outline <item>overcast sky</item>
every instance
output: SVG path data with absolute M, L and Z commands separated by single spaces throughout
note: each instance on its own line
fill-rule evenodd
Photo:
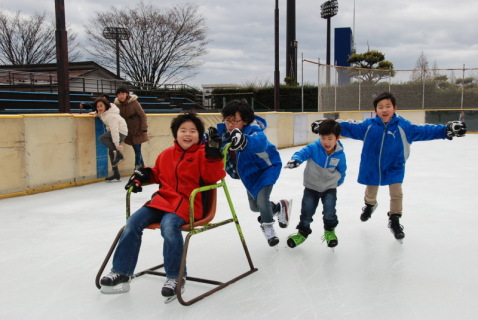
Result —
M 357 53 L 365 52 L 368 48 L 383 52 L 387 60 L 391 61 L 396 69 L 413 69 L 422 51 L 432 67 L 435 62 L 440 69 L 462 68 L 464 64 L 469 68 L 478 68 L 478 37 L 476 33 L 478 29 L 478 2 L 474 0 L 451 1 L 437 0 L 411 1 L 355 0 L 355 41 Z M 208 83 L 232 83 L 237 84 L 273 82 L 274 66 L 274 16 L 275 0 L 209 0 L 191 1 L 178 0 L 174 1 L 152 1 L 157 7 L 186 2 L 198 4 L 200 12 L 205 18 L 209 29 L 209 39 L 208 54 L 201 59 L 203 63 L 197 76 L 184 82 L 196 86 Z M 299 83 L 301 78 L 301 54 L 305 59 L 326 62 L 326 20 L 320 18 L 320 4 L 326 1 L 298 0 L 296 4 L 296 36 L 298 43 L 298 55 Z M 66 22 L 78 36 L 81 45 L 88 46 L 84 36 L 83 27 L 96 11 L 107 11 L 112 7 L 135 7 L 137 2 L 129 0 L 79 0 L 75 1 L 65 0 Z M 55 0 L 30 0 L 12 1 L 2 0 L 0 10 L 19 11 L 25 14 L 41 13 L 46 10 L 54 19 L 55 7 Z M 354 0 L 339 0 L 339 14 L 331 19 L 332 33 L 334 27 L 354 27 Z M 281 82 L 285 75 L 285 30 L 286 0 L 279 0 L 280 20 L 280 70 Z M 311 64 L 304 64 L 304 81 L 311 83 L 317 82 L 317 68 Z M 83 59 L 90 60 L 91 56 Z

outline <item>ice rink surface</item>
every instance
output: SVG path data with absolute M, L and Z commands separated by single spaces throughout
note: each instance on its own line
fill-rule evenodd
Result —
M 268 246 L 257 221 L 257 215 L 249 210 L 245 190 L 241 183 L 228 177 L 227 181 L 245 238 L 257 272 L 186 308 L 177 301 L 165 305 L 160 292 L 164 277 L 146 276 L 132 280 L 130 292 L 119 295 L 103 295 L 94 285 L 95 276 L 116 234 L 125 221 L 125 176 L 120 183 L 98 183 L 51 192 L 0 200 L 0 266 L 0 319 L 209 319 L 365 319 L 409 320 L 416 319 L 477 319 L 478 309 L 478 190 L 478 134 L 452 140 L 439 140 L 413 143 L 407 165 L 404 186 L 404 208 L 402 222 L 406 236 L 402 245 L 396 241 L 387 227 L 388 187 L 380 188 L 377 209 L 370 220 L 364 223 L 359 218 L 363 202 L 364 187 L 356 182 L 362 141 L 343 139 L 348 165 L 347 177 L 338 191 L 337 211 L 340 223 L 336 231 L 340 243 L 334 252 L 322 242 L 323 228 L 320 204 L 312 226 L 313 232 L 303 244 L 293 250 L 287 247 L 285 238 L 294 231 L 299 219 L 302 194 L 302 175 L 305 165 L 295 169 L 283 169 L 270 199 L 293 198 L 291 223 L 287 229 L 275 228 L 281 240 L 276 250 Z M 229 225 L 192 238 L 188 260 L 189 275 L 223 281 L 249 269 L 234 226 Z M 162 239 L 159 231 L 146 230 L 137 270 L 162 262 Z M 138 208 L 155 190 L 155 186 L 147 186 L 142 193 L 133 195 L 133 208 Z M 223 191 L 219 189 L 217 218 L 226 217 L 229 213 Z M 279 150 L 284 164 L 301 147 Z M 206 286 L 187 281 L 185 294 L 198 292 Z

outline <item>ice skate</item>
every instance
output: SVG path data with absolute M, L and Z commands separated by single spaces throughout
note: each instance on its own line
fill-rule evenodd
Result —
M 113 167 L 118 165 L 117 164 L 121 161 L 124 160 L 124 156 L 122 154 L 119 150 L 112 150 L 112 154 L 111 163 Z
M 326 241 L 328 247 L 333 249 L 335 247 L 338 245 L 338 240 L 337 238 L 334 230 L 326 230 L 324 231 L 324 235 L 322 238 L 323 241 Z
M 361 221 L 365 222 L 366 221 L 370 218 L 372 214 L 375 210 L 378 205 L 378 203 L 374 204 L 376 205 L 365 204 L 365 205 L 362 209 L 362 213 L 360 217 Z
M 105 177 L 105 182 L 120 182 L 120 175 L 119 170 L 117 166 L 114 166 L 113 169 L 113 174 L 110 176 L 106 178 Z
M 261 229 L 268 242 L 269 246 L 273 247 L 279 243 L 279 239 L 276 234 L 273 226 L 274 222 L 270 222 L 272 223 L 261 223 Z
M 279 226 L 282 228 L 287 228 L 289 224 L 290 216 L 292 205 L 292 199 L 288 200 L 279 200 L 279 203 L 280 209 L 278 213 L 278 218 Z
M 128 292 L 130 288 L 129 282 L 131 281 L 131 277 L 118 274 L 118 273 L 111 272 L 100 280 L 101 288 L 101 292 L 107 294 L 116 294 Z
M 401 243 L 403 243 L 403 239 L 405 235 L 403 231 L 403 226 L 399 224 L 400 215 L 398 214 L 389 214 L 389 224 L 388 226 L 390 229 L 395 238 Z
M 169 303 L 177 298 L 176 292 L 176 288 L 178 281 L 178 279 L 167 278 L 167 279 L 162 289 L 161 293 L 164 298 L 165 298 L 164 303 Z M 184 277 L 181 286 L 181 293 L 183 293 L 185 289 L 184 288 L 186 280 Z
M 303 243 L 307 239 L 307 235 L 304 235 L 300 230 L 295 234 L 293 234 L 289 236 L 288 235 L 287 244 L 290 248 L 294 248 L 299 245 Z

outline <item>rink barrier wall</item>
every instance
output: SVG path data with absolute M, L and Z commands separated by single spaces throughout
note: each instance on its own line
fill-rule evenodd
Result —
M 0 198 L 18 196 L 82 185 L 103 180 L 111 170 L 106 149 L 96 138 L 105 131 L 101 120 L 91 115 L 79 114 L 42 114 L 40 115 L 0 115 L 0 161 L 1 169 Z M 268 125 L 266 132 L 270 142 L 280 148 L 304 145 L 314 141 L 319 137 L 311 132 L 310 125 L 313 121 L 327 117 L 360 120 L 376 115 L 372 112 L 314 112 L 306 113 L 278 112 L 256 113 L 267 120 Z M 171 120 L 178 114 L 147 114 L 149 141 L 142 145 L 143 158 L 147 166 L 153 166 L 157 156 L 163 150 L 173 144 L 173 138 L 170 131 Z M 430 119 L 446 120 L 457 120 L 462 110 L 428 110 L 426 111 L 399 111 L 400 115 L 416 124 L 433 123 Z M 118 164 L 122 176 L 130 176 L 134 167 L 134 153 L 132 147 L 125 145 L 124 151 L 125 159 Z M 478 132 L 478 110 L 467 110 L 465 117 L 470 132 Z M 207 127 L 213 126 L 222 121 L 220 113 L 199 114 Z

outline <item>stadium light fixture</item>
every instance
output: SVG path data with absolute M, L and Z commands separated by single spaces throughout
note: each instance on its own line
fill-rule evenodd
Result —
M 326 85 L 330 84 L 330 48 L 330 32 L 331 26 L 330 19 L 338 13 L 338 1 L 336 0 L 331 0 L 324 2 L 321 6 L 321 18 L 326 19 L 327 19 L 327 33 L 326 62 L 327 66 L 326 79 Z
M 120 73 L 119 52 L 120 51 L 119 46 L 120 41 L 124 40 L 128 40 L 131 34 L 129 30 L 127 28 L 113 27 L 106 27 L 103 31 L 103 36 L 107 39 L 115 39 L 116 41 L 116 54 L 117 72 L 117 76 L 120 77 Z

